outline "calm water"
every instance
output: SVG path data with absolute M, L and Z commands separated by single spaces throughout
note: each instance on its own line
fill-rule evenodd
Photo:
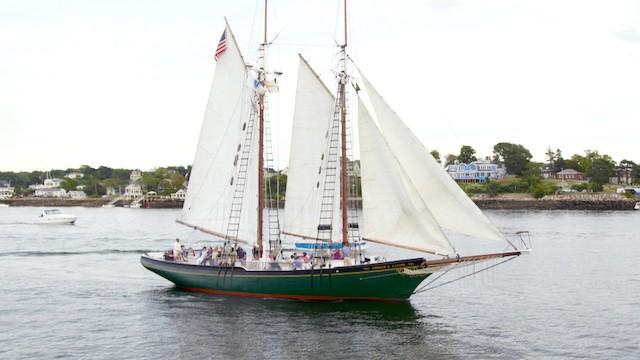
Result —
M 413 296 L 407 304 L 337 302 L 323 303 L 217 297 L 177 291 L 166 281 L 140 267 L 139 256 L 143 251 L 168 249 L 176 236 L 197 246 L 207 238 L 173 223 L 179 211 L 169 210 L 65 208 L 80 217 L 76 226 L 29 225 L 39 212 L 37 208 L 0 208 L 0 271 L 3 280 L 0 295 L 0 359 L 73 357 L 99 359 L 150 358 L 298 358 L 391 359 L 420 358 L 640 358 L 640 323 L 640 212 L 488 212 L 489 216 L 503 231 L 530 230 L 534 241 L 534 253 L 459 282 Z M 394 251 L 388 257 L 407 255 Z

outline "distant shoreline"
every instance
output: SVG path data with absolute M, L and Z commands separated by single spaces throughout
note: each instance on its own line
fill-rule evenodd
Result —
M 477 194 L 471 195 L 471 199 L 482 209 L 494 209 L 515 210 L 519 209 L 540 210 L 633 210 L 638 199 L 629 199 L 617 194 L 603 193 L 573 193 L 547 196 L 541 199 L 535 199 L 527 194 L 503 194 L 493 197 L 483 194 Z M 26 198 L 14 198 L 0 201 L 11 206 L 50 207 L 69 207 L 73 206 L 88 207 L 100 207 L 109 203 L 113 199 L 99 198 L 76 199 L 54 198 L 40 198 L 28 197 Z M 142 201 L 142 208 L 182 208 L 183 200 L 167 199 L 155 199 L 151 201 Z M 280 207 L 284 207 L 285 202 L 281 201 Z

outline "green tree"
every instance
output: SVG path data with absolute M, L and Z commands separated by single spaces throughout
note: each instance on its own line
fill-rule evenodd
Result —
M 452 154 L 447 154 L 445 157 L 445 166 L 451 165 L 455 164 L 457 160 L 457 156 Z
M 488 194 L 493 197 L 495 197 L 501 191 L 501 187 L 499 183 L 495 181 L 489 180 L 486 184 L 486 188 L 487 194 Z
M 439 151 L 434 149 L 430 153 L 433 157 L 438 163 L 441 163 L 441 160 Z
M 609 161 L 604 158 L 596 158 L 592 163 L 588 172 L 588 176 L 590 177 L 590 182 L 594 191 L 602 191 L 603 185 L 609 182 L 610 177 L 614 175 L 615 169 L 615 163 Z
M 619 166 L 620 171 L 621 169 L 621 174 L 619 174 L 620 178 L 620 180 L 622 180 L 626 183 L 633 183 L 634 174 L 633 176 L 634 168 L 638 167 L 636 166 L 638 165 L 634 162 L 626 159 L 624 159 L 620 161 Z
M 504 142 L 502 142 L 495 145 L 493 149 L 494 158 L 504 164 L 508 174 L 521 175 L 525 171 L 532 156 L 528 149 L 519 144 L 515 144 Z
M 460 150 L 460 152 L 458 156 L 458 161 L 462 162 L 463 163 L 468 164 L 474 161 L 478 161 L 474 154 L 477 152 L 470 146 L 468 145 L 463 145 Z
M 100 180 L 104 180 L 111 177 L 112 175 L 113 169 L 108 167 L 102 166 L 100 166 L 95 170 L 94 175 Z
M 158 189 L 158 185 L 160 182 L 161 178 L 159 178 L 153 173 L 143 172 L 141 182 L 147 191 L 157 191 Z
M 73 179 L 67 178 L 66 177 L 62 183 L 61 182 L 61 187 L 66 191 L 75 190 L 78 185 L 78 183 Z
M 85 176 L 82 180 L 82 185 L 84 185 L 83 191 L 89 196 L 100 196 L 105 194 L 106 190 L 99 180 L 93 176 L 89 176 L 85 175 Z
M 541 183 L 543 178 L 541 170 L 543 164 L 535 162 L 528 162 L 526 169 L 522 173 L 522 177 L 527 183 L 530 189 L 533 189 L 537 184 Z
M 86 176 L 90 175 L 94 175 L 95 169 L 87 165 L 82 165 L 78 170 Z

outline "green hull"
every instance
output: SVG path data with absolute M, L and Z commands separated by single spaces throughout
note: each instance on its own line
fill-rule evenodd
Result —
M 414 259 L 319 270 L 271 271 L 249 271 L 240 267 L 229 267 L 201 266 L 154 259 L 147 256 L 141 256 L 141 263 L 144 267 L 174 283 L 177 287 L 187 290 L 214 294 L 268 298 L 281 298 L 307 300 L 374 300 L 397 301 L 409 299 L 416 287 L 430 274 L 409 275 L 403 272 L 404 269 L 416 269 L 422 267 L 424 259 Z

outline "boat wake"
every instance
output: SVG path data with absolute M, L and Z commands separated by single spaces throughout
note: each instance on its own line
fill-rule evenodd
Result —
M 58 256 L 81 255 L 88 255 L 125 254 L 141 254 L 149 252 L 153 252 L 157 250 L 141 249 L 126 250 L 110 249 L 103 249 L 105 250 L 81 251 L 21 251 L 0 253 L 0 257 L 11 256 Z

